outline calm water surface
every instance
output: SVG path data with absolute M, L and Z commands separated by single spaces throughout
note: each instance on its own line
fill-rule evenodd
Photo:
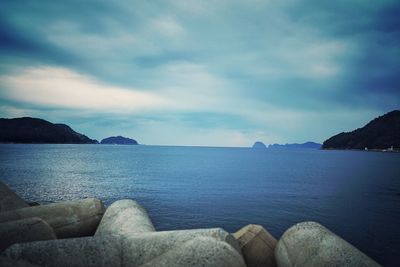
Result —
M 230 148 L 88 145 L 0 145 L 0 179 L 9 185 L 26 200 L 40 202 L 70 200 L 86 197 L 98 197 L 107 205 L 118 199 L 131 198 L 140 202 L 148 211 L 157 230 L 210 227 L 222 227 L 232 232 L 250 223 L 261 224 L 278 239 L 289 226 L 302 221 L 313 220 L 321 223 L 384 265 L 397 266 L 400 261 L 400 196 L 400 153 L 386 153 L 343 151 L 299 150 L 275 151 L 269 150 L 262 151 L 245 148 Z

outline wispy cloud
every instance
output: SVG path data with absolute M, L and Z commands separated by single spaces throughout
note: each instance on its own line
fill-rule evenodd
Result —
M 132 112 L 153 107 L 159 107 L 167 104 L 167 101 L 151 93 L 133 89 L 129 89 L 106 85 L 93 79 L 64 68 L 46 67 L 24 69 L 17 73 L 9 74 L 0 76 L 0 82 L 2 85 L 1 95 L 5 98 L 31 104 L 65 108 L 102 111 L 111 113 L 126 112 Z

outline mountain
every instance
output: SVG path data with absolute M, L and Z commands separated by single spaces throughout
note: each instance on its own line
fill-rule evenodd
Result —
M 255 149 L 266 149 L 266 148 L 265 144 L 259 141 L 257 141 L 253 144 L 252 148 Z
M 321 144 L 313 142 L 305 142 L 307 143 L 297 144 L 299 143 L 287 144 L 273 144 L 268 146 L 268 149 L 319 149 L 321 148 Z
M 394 110 L 384 115 L 374 119 L 363 127 L 350 132 L 343 132 L 328 139 L 323 143 L 323 149 L 376 149 L 381 150 L 393 147 L 396 151 L 400 149 L 400 110 Z
M 62 144 L 66 143 L 73 144 L 94 144 L 98 143 L 97 140 L 93 140 L 82 134 L 76 132 L 67 125 L 63 124 L 54 124 L 45 120 L 36 118 L 25 117 L 21 118 L 8 119 L 0 118 L 0 143 L 58 143 Z
M 133 139 L 128 138 L 121 136 L 117 136 L 113 137 L 109 137 L 104 139 L 99 143 L 104 144 L 110 144 L 127 145 L 138 145 L 137 141 Z

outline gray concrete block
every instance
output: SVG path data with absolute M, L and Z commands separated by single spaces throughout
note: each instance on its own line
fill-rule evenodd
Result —
M 212 228 L 210 229 L 182 230 L 178 231 L 168 231 L 148 233 L 145 234 L 132 236 L 128 238 L 124 238 L 122 246 L 123 248 L 124 254 L 130 254 L 130 257 L 128 258 L 130 266 L 137 266 L 145 263 L 165 253 L 170 250 L 180 246 L 185 243 L 198 237 L 208 237 L 225 243 L 232 247 L 240 256 L 241 254 L 240 249 L 238 244 L 234 237 L 222 229 L 218 228 Z
M 47 240 L 56 239 L 56 236 L 52 228 L 46 222 L 36 216 L 31 218 L 23 219 L 19 220 L 0 223 L 0 252 L 1 252 L 11 245 L 17 243 L 42 240 Z
M 27 243 L 23 243 L 12 245 L 1 254 L 15 260 L 24 260 L 34 264 L 43 266 L 66 267 L 83 266 L 81 267 L 111 266 L 122 266 L 121 261 L 123 257 L 122 251 L 121 242 L 112 237 L 103 238 L 83 237 L 78 238 L 73 238 L 44 241 L 39 241 Z
M 10 189 L 7 185 L 0 181 L 0 212 L 3 212 L 17 209 L 27 207 L 29 206 L 26 202 L 17 195 L 14 191 Z
M 250 267 L 272 267 L 276 266 L 274 252 L 277 241 L 274 237 L 261 226 L 257 225 L 250 224 L 242 228 L 232 235 L 238 240 L 240 246 L 247 266 Z
M 3 255 L 16 260 L 25 260 L 38 265 L 66 267 L 81 266 L 139 266 L 148 262 L 156 258 L 172 249 L 176 249 L 185 243 L 199 237 L 207 237 L 223 243 L 230 247 L 229 252 L 236 251 L 235 258 L 241 257 L 238 246 L 235 239 L 228 233 L 219 228 L 214 229 L 207 229 L 176 231 L 156 232 L 150 232 L 133 236 L 105 235 L 89 237 L 32 242 L 28 243 L 15 244 L 3 252 Z M 226 246 L 221 246 L 225 249 Z
M 31 263 L 21 260 L 14 260 L 6 257 L 0 256 L 0 266 L 3 267 L 39 267 L 41 266 L 31 264 Z
M 302 266 L 306 266 L 310 267 L 317 266 L 380 266 L 380 265 L 353 246 L 321 225 L 315 222 L 304 222 L 295 225 L 287 230 L 278 242 L 275 251 L 275 258 L 279 267 Z
M 84 199 L 73 201 L 49 204 L 24 208 L 0 213 L 0 222 L 3 222 L 34 217 L 39 217 L 48 223 L 54 230 L 58 238 L 67 238 L 92 235 L 94 234 L 101 219 L 105 211 L 104 206 L 100 200 L 94 199 Z
M 147 213 L 137 202 L 129 200 L 122 200 L 114 203 L 108 208 L 100 224 L 95 236 L 14 244 L 2 253 L 12 260 L 25 260 L 36 265 L 64 267 L 85 266 L 140 266 L 144 264 L 148 266 L 187 266 L 188 262 L 194 266 L 245 266 L 238 242 L 232 235 L 219 228 L 176 231 L 155 232 Z M 70 216 L 77 213 L 78 223 L 85 209 L 71 210 L 63 206 L 60 212 L 60 207 L 35 212 L 47 215 Z M 0 218 L 5 220 L 17 215 L 21 217 L 33 214 L 32 210 L 20 212 L 26 208 L 7 215 Z M 67 206 L 71 207 L 70 201 Z M 63 226 L 59 225 L 58 229 Z
M 155 231 L 154 227 L 145 209 L 135 201 L 131 200 L 120 200 L 115 202 L 110 206 L 107 209 L 99 225 L 95 234 L 96 236 L 105 235 L 123 235 L 127 236 L 140 233 L 151 232 Z
M 169 250 L 167 252 L 140 266 L 143 267 L 160 267 L 164 266 L 175 267 L 184 267 L 188 266 L 197 267 L 203 266 L 212 267 L 246 267 L 245 263 L 241 255 L 231 246 L 225 242 L 220 241 L 213 238 L 200 236 L 186 242 L 179 246 Z

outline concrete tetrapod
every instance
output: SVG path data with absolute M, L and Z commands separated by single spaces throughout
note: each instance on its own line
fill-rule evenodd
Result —
M 190 253 L 192 260 L 202 262 L 205 251 L 208 247 L 208 255 L 213 255 L 212 251 L 226 251 L 226 253 L 220 256 L 219 263 L 224 258 L 227 263 L 231 262 L 230 258 L 234 255 L 233 259 L 241 259 L 236 266 L 245 266 L 241 254 L 235 248 L 237 244 L 235 245 L 236 240 L 227 232 L 218 228 L 208 229 L 156 232 L 128 236 L 108 235 L 93 237 L 88 237 L 54 240 L 15 244 L 3 252 L 3 255 L 16 260 L 24 260 L 37 265 L 68 267 L 75 266 L 139 266 L 169 253 L 173 255 L 180 254 L 173 265 L 173 258 L 168 260 L 172 264 L 169 266 L 187 266 L 178 259 L 189 257 L 186 253 Z M 199 237 L 206 237 L 219 242 L 198 242 L 189 243 L 188 250 L 178 249 L 187 242 L 194 240 Z M 206 247 L 205 244 L 212 244 Z
M 274 253 L 275 247 L 277 243 L 276 239 L 269 233 L 260 225 L 251 224 L 242 228 L 233 235 L 239 242 L 247 267 L 272 267 L 276 266 L 276 263 Z
M 134 266 L 144 264 L 158 257 L 162 257 L 171 251 L 176 250 L 181 253 L 180 257 L 185 257 L 185 253 L 189 253 L 189 251 L 181 250 L 178 248 L 185 243 L 200 237 L 205 237 L 213 239 L 220 242 L 219 244 L 224 243 L 231 247 L 240 258 L 242 258 L 237 242 L 229 233 L 220 228 L 212 228 L 210 229 L 184 230 L 156 232 L 143 234 L 123 239 L 123 248 L 126 254 L 130 254 L 129 259 L 129 265 Z M 197 256 L 193 256 L 195 261 L 197 258 L 201 263 L 201 257 L 204 252 L 200 252 L 202 244 L 199 243 L 199 249 Z M 213 250 L 212 245 L 208 249 Z M 173 266 L 182 266 L 180 265 L 170 265 Z M 196 243 L 194 243 L 192 247 L 196 245 Z
M 0 266 L 3 267 L 39 267 L 41 266 L 31 264 L 28 262 L 21 260 L 15 260 L 2 256 L 0 256 Z
M 22 208 L 26 207 L 30 206 L 22 199 L 4 183 L 0 181 L 0 212 L 3 212 Z
M 23 208 L 6 212 L 0 213 L 0 222 L 3 222 L 33 217 L 39 217 L 48 223 L 54 230 L 58 238 L 67 238 L 92 235 L 94 234 L 99 223 L 103 215 L 105 210 L 104 206 L 100 200 L 91 198 L 93 199 L 87 199 L 36 206 Z
M 275 258 L 279 267 L 304 266 L 312 267 L 315 266 L 380 266 L 380 265 L 353 246 L 321 225 L 315 222 L 304 222 L 295 225 L 287 230 L 280 239 L 275 249 Z
M 102 266 L 122 266 L 121 262 L 123 257 L 121 250 L 121 243 L 114 238 L 103 238 L 81 237 L 79 238 L 73 238 L 54 240 L 23 243 L 13 245 L 4 251 L 2 255 L 15 260 L 23 260 L 41 266 L 67 267 Z
M 169 250 L 165 253 L 146 263 L 147 264 L 140 265 L 141 267 L 168 266 L 185 266 L 198 267 L 202 266 L 213 267 L 241 267 L 246 266 L 242 257 L 233 247 L 226 243 L 209 237 L 203 237 L 199 236 L 186 242 L 179 246 Z
M 32 217 L 34 218 L 30 218 L 0 223 L 0 252 L 1 252 L 11 245 L 17 243 L 32 241 L 43 240 L 47 240 L 56 239 L 56 236 L 53 230 L 46 222 L 41 219 L 37 217 Z
M 163 266 L 164 262 L 171 266 L 186 266 L 188 262 L 208 263 L 221 266 L 245 266 L 240 251 L 239 245 L 232 235 L 219 228 L 191 230 L 156 232 L 145 210 L 135 201 L 126 200 L 116 202 L 108 208 L 94 237 L 75 238 L 16 244 L 4 251 L 3 255 L 15 260 L 25 260 L 33 264 L 49 266 L 112 266 L 138 266 L 152 262 L 151 266 Z
M 131 253 L 135 253 L 134 262 L 130 262 L 136 265 L 144 263 L 150 259 L 158 256 L 160 262 L 164 262 L 164 255 L 174 255 L 178 253 L 183 253 L 180 243 L 187 244 L 190 240 L 203 236 L 213 237 L 219 240 L 223 240 L 236 250 L 236 254 L 241 258 L 240 254 L 240 249 L 237 242 L 232 237 L 232 236 L 221 229 L 211 229 L 183 231 L 169 231 L 154 233 L 155 229 L 145 209 L 139 204 L 132 200 L 121 200 L 115 202 L 107 209 L 97 230 L 95 235 L 96 237 L 108 235 L 119 235 L 123 237 L 130 237 L 123 240 L 123 247 Z M 192 242 L 190 246 L 193 247 L 198 243 Z M 200 250 L 202 242 L 198 241 L 199 248 Z M 195 257 L 192 258 L 196 260 L 201 261 Z M 203 254 L 197 253 L 198 257 Z M 223 244 L 219 241 L 219 245 Z M 187 256 L 186 254 L 180 256 Z M 179 247 L 171 249 L 177 246 Z
M 96 236 L 107 235 L 116 235 L 129 236 L 135 234 L 155 231 L 154 227 L 145 209 L 140 206 L 137 202 L 132 200 L 127 199 L 125 200 L 120 200 L 115 202 L 110 206 L 109 206 L 104 214 L 95 234 Z

